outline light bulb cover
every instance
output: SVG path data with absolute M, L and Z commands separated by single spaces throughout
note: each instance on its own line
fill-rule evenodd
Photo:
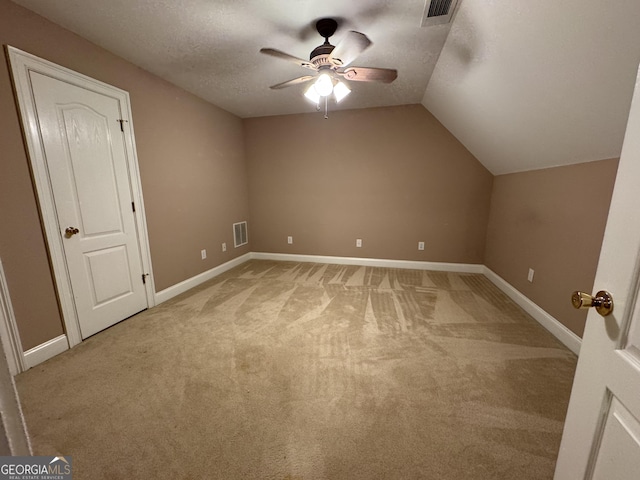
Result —
M 342 82 L 337 82 L 333 90 L 336 102 L 338 103 L 346 97 L 352 91 Z
M 305 97 L 315 104 L 319 104 L 321 96 L 316 92 L 315 85 L 311 85 L 304 93 Z
M 333 90 L 333 83 L 331 78 L 327 73 L 323 73 L 317 79 L 313 86 L 318 95 L 325 97 L 331 94 Z

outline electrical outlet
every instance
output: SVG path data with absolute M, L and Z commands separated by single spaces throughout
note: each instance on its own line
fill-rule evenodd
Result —
M 418 241 L 418 250 L 422 250 L 421 251 L 425 249 L 425 242 L 420 241 L 419 243 Z
M 287 243 L 289 244 L 293 244 L 293 238 L 292 236 L 288 236 L 287 239 Z
M 222 252 L 226 252 L 227 248 L 226 243 L 223 242 L 222 245 Z
M 201 256 L 202 260 L 206 259 L 207 257 L 206 249 L 202 249 L 204 250 L 201 250 Z
M 360 248 L 361 246 L 362 248 L 362 239 L 356 239 L 356 247 Z
M 533 283 L 534 273 L 535 273 L 533 269 L 529 268 L 528 275 L 527 279 L 528 279 L 529 282 Z

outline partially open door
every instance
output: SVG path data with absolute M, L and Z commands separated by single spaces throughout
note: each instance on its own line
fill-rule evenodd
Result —
M 589 479 L 612 480 L 636 480 L 640 477 L 640 206 L 640 75 L 636 84 L 595 282 L 595 290 L 609 291 L 613 299 L 613 313 L 603 317 L 593 307 L 588 316 L 555 474 L 555 480 Z M 575 215 L 587 214 L 587 218 L 577 218 L 577 221 L 588 221 L 588 212 L 580 212 L 578 207 Z

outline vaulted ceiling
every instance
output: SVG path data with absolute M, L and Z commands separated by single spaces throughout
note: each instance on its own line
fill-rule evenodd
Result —
M 498 174 L 615 157 L 619 156 L 640 55 L 640 0 L 597 1 L 588 0 L 460 0 L 452 23 L 421 28 L 425 0 L 360 0 L 354 3 L 337 0 L 44 0 L 12 0 L 145 69 L 241 117 L 313 112 L 315 108 L 303 96 L 304 85 L 270 91 L 269 86 L 308 73 L 299 66 L 258 53 L 261 47 L 271 47 L 305 59 L 323 40 L 314 29 L 315 20 L 328 16 L 339 20 L 339 29 L 330 41 L 335 45 L 349 29 L 365 33 L 374 43 L 352 65 L 398 69 L 398 79 L 391 84 L 351 82 L 352 94 L 332 109 L 423 103 L 491 172 Z
M 640 0 L 605 2 L 594 0 L 464 0 L 425 93 L 423 104 L 490 170 L 496 174 L 617 157 L 620 153 L 640 57 Z

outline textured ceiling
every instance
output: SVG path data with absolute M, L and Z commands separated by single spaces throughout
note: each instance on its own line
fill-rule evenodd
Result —
M 640 0 L 561 0 L 462 0 L 452 25 L 420 28 L 425 0 L 360 0 L 355 3 L 335 0 L 13 0 L 155 74 L 239 116 L 244 117 L 310 112 L 315 110 L 302 96 L 303 86 L 271 91 L 268 86 L 308 73 L 305 69 L 259 53 L 260 47 L 272 47 L 302 58 L 323 41 L 312 26 L 319 17 L 331 16 L 340 19 L 340 26 L 331 43 L 336 44 L 346 30 L 364 32 L 375 43 L 352 65 L 398 69 L 398 79 L 391 85 L 352 83 L 353 92 L 338 108 L 353 108 L 422 103 L 495 175 L 619 156 L 640 55 Z
M 338 0 L 65 0 L 13 0 L 18 4 L 30 9 L 155 74 L 241 117 L 314 112 L 316 107 L 303 97 L 304 84 L 280 90 L 270 90 L 268 86 L 310 73 L 305 68 L 258 53 L 263 46 L 278 49 L 307 60 L 310 52 L 324 41 L 314 28 L 316 19 L 328 16 L 339 19 L 339 29 L 330 41 L 335 45 L 346 31 L 355 30 L 366 34 L 374 44 L 351 65 L 398 69 L 399 77 L 393 84 L 352 83 L 352 94 L 340 104 L 340 109 L 420 103 L 450 26 L 420 27 L 426 0 L 361 0 L 354 2 Z

